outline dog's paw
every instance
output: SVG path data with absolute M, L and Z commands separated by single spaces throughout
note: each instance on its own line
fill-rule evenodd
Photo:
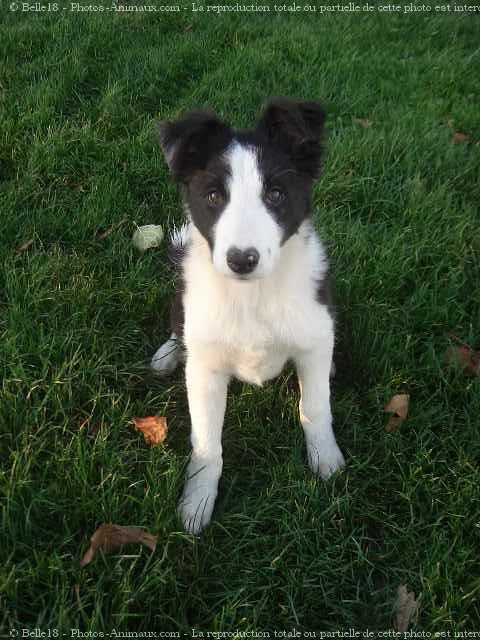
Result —
M 222 467 L 221 459 L 218 461 L 207 463 L 192 457 L 187 470 L 187 478 L 182 497 L 180 501 L 178 510 L 184 527 L 186 532 L 193 534 L 199 534 L 210 522 L 217 494 L 218 483 Z
M 307 450 L 309 465 L 312 472 L 319 475 L 325 480 L 341 469 L 345 466 L 345 461 L 342 453 L 335 440 L 331 441 L 315 442 L 307 442 Z
M 200 533 L 210 522 L 216 498 L 216 493 L 210 493 L 206 490 L 198 490 L 192 495 L 188 496 L 184 495 L 181 500 L 179 506 L 179 512 L 184 528 L 187 533 L 196 535 Z
M 172 336 L 169 340 L 162 345 L 155 353 L 151 361 L 151 367 L 156 374 L 161 375 L 168 375 L 173 372 L 178 365 L 181 359 L 180 347 L 176 338 Z

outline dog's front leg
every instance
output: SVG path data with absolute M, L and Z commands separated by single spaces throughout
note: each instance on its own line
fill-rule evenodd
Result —
M 186 379 L 189 407 L 192 425 L 191 441 L 192 451 L 187 470 L 185 487 L 179 508 L 184 527 L 187 532 L 196 534 L 209 523 L 217 494 L 217 488 L 222 469 L 222 448 L 221 439 L 229 376 L 213 371 L 203 364 L 201 358 L 188 354 L 186 365 Z
M 330 372 L 332 361 L 333 344 L 326 347 L 303 353 L 295 359 L 301 392 L 301 397 L 299 405 L 301 423 L 305 434 L 309 464 L 312 471 L 319 474 L 325 479 L 345 465 L 343 456 L 336 442 L 332 426 L 332 419 L 330 405 Z

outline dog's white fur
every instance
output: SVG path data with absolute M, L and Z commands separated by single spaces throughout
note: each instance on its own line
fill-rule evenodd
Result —
M 183 302 L 185 315 L 184 342 L 186 357 L 186 380 L 192 427 L 192 451 L 180 511 L 187 532 L 197 533 L 210 521 L 217 493 L 217 488 L 222 469 L 222 446 L 221 439 L 229 380 L 233 377 L 259 385 L 280 373 L 287 360 L 293 360 L 297 370 L 301 389 L 299 408 L 311 469 L 326 479 L 343 465 L 344 459 L 333 434 L 330 404 L 330 375 L 334 342 L 333 320 L 326 307 L 317 301 L 317 288 L 327 269 L 326 258 L 321 244 L 309 220 L 304 221 L 297 232 L 282 245 L 280 229 L 261 201 L 261 182 L 252 151 L 236 147 L 229 153 L 232 172 L 229 203 L 216 225 L 213 256 L 208 242 L 191 222 L 175 235 L 173 241 L 186 247 L 183 269 L 185 287 Z M 243 248 L 255 245 L 261 257 L 256 271 L 248 281 L 239 281 L 226 269 L 225 252 L 233 245 Z M 152 367 L 164 374 L 173 369 L 180 359 L 180 349 L 173 336 L 153 356 Z

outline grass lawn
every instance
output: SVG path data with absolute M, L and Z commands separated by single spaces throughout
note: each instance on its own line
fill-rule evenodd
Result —
M 118 631 L 172 631 L 188 637 L 193 631 L 332 631 L 346 628 L 390 630 L 397 587 L 405 583 L 421 602 L 413 630 L 480 630 L 480 381 L 443 366 L 451 332 L 478 349 L 480 337 L 479 16 L 472 13 L 230 13 L 182 12 L 118 13 L 62 12 L 11 12 L 6 3 L 0 10 L 0 505 L 0 629 L 7 637 L 10 629 Z M 140 255 L 130 243 L 135 224 L 161 223 L 166 229 L 182 220 L 181 204 L 153 135 L 153 122 L 195 106 L 210 105 L 238 127 L 252 123 L 261 104 L 271 94 L 322 99 L 328 110 L 329 140 L 323 175 L 315 187 L 315 219 L 330 252 L 338 307 L 337 375 L 332 406 L 338 439 L 347 459 L 347 470 L 326 484 L 312 476 L 307 467 L 292 371 L 260 389 L 236 383 L 231 387 L 224 433 L 224 472 L 213 523 L 199 539 L 183 534 L 175 513 L 190 442 L 183 372 L 159 382 L 148 373 L 148 359 L 168 334 L 168 307 L 175 280 L 164 247 Z M 79 562 L 96 527 L 103 522 L 143 526 L 160 537 L 155 554 L 134 545 L 80 569 Z M 128 423 L 131 417 L 158 413 L 169 418 L 167 443 L 151 449 Z M 394 434 L 385 433 L 384 403 L 397 391 L 411 395 L 410 417 Z M 471 143 L 452 144 L 454 130 L 469 134 Z M 106 239 L 95 233 L 123 221 Z M 31 239 L 28 250 L 15 250 Z

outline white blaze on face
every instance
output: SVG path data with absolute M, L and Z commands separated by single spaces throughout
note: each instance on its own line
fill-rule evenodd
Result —
M 227 152 L 226 159 L 231 174 L 227 186 L 229 196 L 228 203 L 215 226 L 214 235 L 213 263 L 217 270 L 228 276 L 236 277 L 228 266 L 226 257 L 229 249 L 236 248 L 242 251 L 251 248 L 257 249 L 259 256 L 258 266 L 247 278 L 252 279 L 267 277 L 273 270 L 281 247 L 282 230 L 272 215 L 267 209 L 262 197 L 263 187 L 262 177 L 259 170 L 256 149 L 235 143 Z

